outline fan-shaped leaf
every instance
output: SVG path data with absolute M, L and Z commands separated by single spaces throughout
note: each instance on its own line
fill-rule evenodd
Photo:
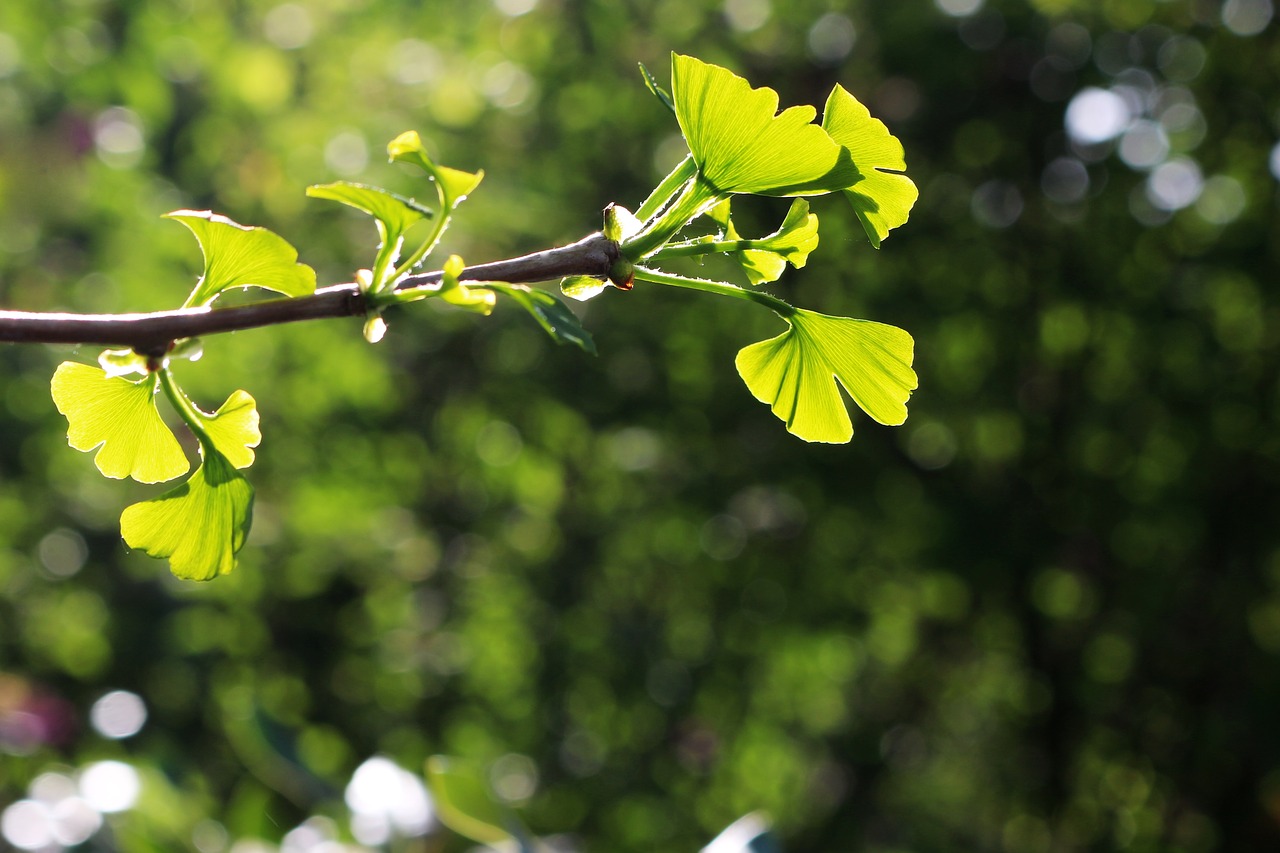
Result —
M 791 328 L 777 337 L 744 347 L 736 358 L 737 369 L 755 398 L 771 405 L 773 412 L 787 424 L 788 431 L 809 442 L 845 443 L 853 437 L 852 423 L 836 383 L 844 387 L 860 408 L 878 422 L 888 425 L 902 424 L 907 416 L 906 403 L 918 383 L 913 367 L 913 340 L 905 330 L 876 322 L 831 316 L 798 309 L 788 318 Z
M 235 566 L 235 557 L 247 538 L 252 519 L 253 488 L 222 454 L 213 447 L 202 442 L 203 463 L 187 481 L 156 499 L 134 504 L 126 508 L 121 517 L 121 533 L 127 545 L 157 558 L 169 558 L 172 573 L 183 579 L 205 581 L 230 572 Z
M 703 179 L 721 193 L 749 193 L 780 196 L 820 194 L 845 188 L 858 181 L 858 172 L 844 150 L 822 128 L 811 123 L 817 112 L 810 106 L 794 106 L 778 114 L 778 94 L 770 88 L 753 89 L 746 80 L 723 68 L 684 55 L 672 54 L 672 94 L 679 123 Z
M 90 451 L 100 447 L 95 459 L 96 467 L 107 477 L 119 479 L 130 477 L 144 483 L 164 482 L 184 474 L 191 467 L 175 437 L 160 417 L 155 404 L 156 379 L 149 376 L 136 383 L 117 377 L 111 377 L 97 367 L 66 361 L 57 368 L 51 383 L 52 397 L 58 409 L 69 420 L 68 442 L 76 450 Z
M 437 182 L 441 196 L 441 204 L 446 210 L 454 208 L 478 186 L 484 175 L 483 170 L 471 173 L 435 164 L 427 154 L 419 134 L 415 131 L 405 131 L 388 144 L 388 154 L 392 161 L 413 163 L 423 169 Z
M 183 307 L 206 306 L 225 290 L 236 287 L 257 286 L 289 296 L 302 296 L 315 292 L 316 278 L 314 270 L 305 264 L 297 263 L 297 251 L 287 241 L 265 228 L 243 226 L 224 216 L 207 211 L 179 210 L 165 216 L 180 222 L 192 231 L 200 244 L 205 260 L 204 271 L 196 287 L 186 301 Z
M 903 147 L 898 139 L 890 134 L 884 124 L 871 116 L 867 108 L 838 84 L 831 93 L 824 108 L 823 126 L 834 140 L 846 149 L 862 174 L 862 180 L 843 188 L 872 244 L 878 248 L 890 230 L 905 223 L 918 196 L 918 190 L 913 182 L 902 172 L 906 167 Z

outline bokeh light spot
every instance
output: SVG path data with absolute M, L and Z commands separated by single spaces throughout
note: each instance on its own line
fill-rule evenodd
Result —
M 88 556 L 88 548 L 83 538 L 78 532 L 65 528 L 61 528 L 51 532 L 41 539 L 37 549 L 39 559 L 44 568 L 57 577 L 69 577 L 80 571 Z
M 846 15 L 836 12 L 831 12 L 823 15 L 816 20 L 809 30 L 807 40 L 809 51 L 814 58 L 823 63 L 838 63 L 850 55 L 856 40 L 856 30 L 852 21 Z
M 54 843 L 52 817 L 48 808 L 45 804 L 32 800 L 19 800 L 6 808 L 0 816 L 0 834 L 10 844 L 19 849 L 26 850 L 39 850 L 47 847 Z
M 293 3 L 287 3 L 276 7 L 268 12 L 264 20 L 264 33 L 267 39 L 281 49 L 290 50 L 301 48 L 310 42 L 314 35 L 314 25 L 310 13 L 303 6 Z
M 1170 144 L 1163 128 L 1159 123 L 1144 119 L 1132 123 L 1122 136 L 1118 148 L 1119 157 L 1129 166 L 1136 169 L 1148 169 L 1159 165 L 1169 154 Z
M 80 772 L 79 786 L 83 799 L 97 811 L 108 814 L 124 811 L 131 808 L 136 801 L 141 787 L 139 776 L 133 767 L 120 761 L 109 760 L 90 764 Z
M 954 17 L 966 17 L 975 14 L 984 6 L 984 0 L 935 0 L 935 6 L 945 14 Z
M 95 119 L 93 136 L 98 156 L 106 165 L 119 169 L 133 168 L 141 159 L 145 148 L 145 142 L 141 120 L 135 112 L 123 107 L 111 107 L 101 112 Z
M 325 146 L 324 155 L 326 164 L 338 174 L 349 176 L 362 172 L 368 164 L 369 155 L 366 141 L 360 133 L 350 130 L 336 133 Z
M 1072 204 L 1082 201 L 1087 195 L 1090 185 L 1089 175 L 1086 167 L 1080 160 L 1069 157 L 1060 157 L 1049 163 L 1044 170 L 1041 177 L 1041 189 L 1045 196 L 1053 202 L 1061 204 Z
M 128 691 L 118 690 L 107 693 L 96 701 L 90 711 L 90 720 L 93 727 L 104 737 L 115 739 L 127 738 L 139 732 L 147 719 L 146 703 L 136 694 Z
M 731 28 L 738 32 L 745 33 L 752 32 L 762 27 L 771 17 L 772 10 L 770 0 L 726 0 L 724 7 L 724 14 Z
M 1268 26 L 1274 14 L 1273 0 L 1228 0 L 1222 7 L 1221 16 L 1223 25 L 1234 34 L 1244 37 L 1258 35 Z
M 992 180 L 981 185 L 974 191 L 971 201 L 971 213 L 978 222 L 988 227 L 1000 229 L 1010 227 L 1020 218 L 1024 207 L 1021 193 L 1015 185 L 1005 180 Z
M 1149 174 L 1145 189 L 1147 198 L 1158 210 L 1173 211 L 1184 208 L 1195 202 L 1203 190 L 1204 182 L 1200 167 L 1193 159 L 1181 157 L 1167 161 L 1156 168 Z
M 1205 181 L 1202 193 L 1195 203 L 1196 212 L 1209 223 L 1217 225 L 1226 225 L 1238 218 L 1245 210 L 1247 203 L 1246 193 L 1241 183 L 1234 178 L 1226 175 L 1215 175 Z
M 1065 115 L 1065 127 L 1072 140 L 1086 144 L 1095 144 L 1113 139 L 1124 131 L 1132 119 L 1132 113 L 1127 101 L 1115 92 L 1094 87 L 1088 87 L 1077 93 L 1069 103 Z
M 518 17 L 527 14 L 535 9 L 538 4 L 538 0 L 494 0 L 494 5 L 497 10 L 508 17 Z

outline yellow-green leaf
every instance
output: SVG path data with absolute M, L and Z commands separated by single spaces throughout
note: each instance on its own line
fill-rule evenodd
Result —
M 236 564 L 235 557 L 247 538 L 252 518 L 253 488 L 222 454 L 212 447 L 202 443 L 203 463 L 187 481 L 156 499 L 134 504 L 126 508 L 121 517 L 121 533 L 126 544 L 157 558 L 168 558 L 173 575 L 188 580 L 207 581 L 230 572 Z
M 447 210 L 455 207 L 480 185 L 484 175 L 483 170 L 473 173 L 438 165 L 427 154 L 424 145 L 417 131 L 406 131 L 398 136 L 388 144 L 388 155 L 392 161 L 413 163 L 428 173 L 437 183 L 441 198 L 442 207 Z
M 445 825 L 466 838 L 484 844 L 495 844 L 507 841 L 513 837 L 506 827 L 514 821 L 514 817 L 491 797 L 479 768 L 469 763 L 444 756 L 431 756 L 426 763 L 426 778 L 437 807 L 439 817 Z
M 305 264 L 297 263 L 297 250 L 284 239 L 265 228 L 243 226 L 224 216 L 207 211 L 178 210 L 165 215 L 190 229 L 200 244 L 205 260 L 204 271 L 196 287 L 183 306 L 194 307 L 209 305 L 224 291 L 231 288 L 255 286 L 293 297 L 308 295 L 315 291 L 316 277 L 314 270 Z
M 251 466 L 255 459 L 254 449 L 262 441 L 255 399 L 244 390 L 235 390 L 212 416 L 193 407 L 209 439 L 224 458 L 235 468 L 242 469 Z
M 52 397 L 58 409 L 69 420 L 68 440 L 71 447 L 86 452 L 100 447 L 94 463 L 105 476 L 118 479 L 129 477 L 144 483 L 164 482 L 189 471 L 189 462 L 173 434 L 160 417 L 155 404 L 156 379 L 149 376 L 136 383 L 119 377 L 111 377 L 98 367 L 65 361 L 57 368 L 51 383 Z
M 845 89 L 838 84 L 830 94 L 824 109 L 823 126 L 833 139 L 847 150 L 862 175 L 862 179 L 843 188 L 873 245 L 878 248 L 890 230 L 905 223 L 918 196 L 918 188 L 903 172 L 906 168 L 904 150 L 900 141 L 889 133 L 885 125 L 871 116 L 867 108 Z
M 751 283 L 757 285 L 775 281 L 784 273 L 787 262 L 797 269 L 806 265 L 808 255 L 818 246 L 818 217 L 810 212 L 808 202 L 802 198 L 796 198 L 779 229 L 766 237 L 750 241 L 753 248 L 732 253 L 747 275 Z M 730 202 L 726 199 L 710 211 L 708 215 L 721 226 L 726 241 L 742 240 L 733 223 L 730 213 Z
M 809 442 L 847 443 L 853 436 L 852 423 L 836 382 L 845 389 L 862 410 L 881 424 L 899 425 L 907 419 L 906 403 L 919 382 L 913 368 L 913 340 L 905 330 L 872 321 L 837 317 L 799 309 L 788 319 L 791 327 L 780 336 L 742 348 L 736 359 L 737 369 L 755 398 L 770 405 L 773 412 L 787 424 L 788 431 Z
M 791 107 L 778 114 L 778 94 L 770 88 L 753 89 L 746 80 L 721 67 L 687 56 L 672 54 L 672 94 L 680 127 L 703 179 L 722 194 L 745 193 L 780 196 L 823 194 L 847 187 L 858 181 L 858 172 L 845 151 L 819 125 L 811 124 L 817 112 L 810 106 Z

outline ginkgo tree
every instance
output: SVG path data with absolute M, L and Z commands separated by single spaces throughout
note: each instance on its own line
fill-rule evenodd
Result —
M 633 212 L 616 203 L 605 208 L 603 229 L 573 244 L 503 261 L 470 266 L 455 254 L 430 273 L 421 271 L 461 203 L 479 187 L 484 175 L 435 164 L 416 131 L 403 133 L 388 144 L 390 159 L 418 166 L 435 192 L 434 204 L 350 181 L 311 186 L 307 195 L 352 207 L 371 217 L 379 237 L 372 264 L 354 273 L 354 281 L 317 289 L 315 272 L 280 235 L 207 211 L 180 210 L 167 215 L 193 232 L 204 256 L 204 269 L 180 309 L 152 314 L 80 315 L 0 311 L 0 340 L 106 344 L 96 366 L 65 362 L 51 380 L 53 401 L 67 419 L 70 446 L 91 453 L 103 476 L 149 483 L 169 482 L 188 473 L 191 465 L 155 402 L 160 396 L 196 439 L 201 463 L 184 482 L 155 498 L 128 506 L 121 516 L 121 534 L 128 546 L 167 560 L 176 576 L 207 581 L 231 571 L 250 531 L 254 491 L 242 471 L 252 465 L 261 436 L 255 400 L 237 389 L 212 413 L 205 412 L 183 390 L 175 373 L 180 362 L 202 355 L 200 336 L 324 317 L 361 316 L 366 339 L 375 343 L 387 333 L 386 308 L 431 299 L 485 316 L 504 298 L 524 308 L 554 340 L 594 353 L 593 339 L 562 300 L 527 283 L 560 279 L 561 294 L 580 301 L 611 290 L 634 291 L 639 284 L 672 286 L 755 303 L 773 312 L 788 327 L 776 337 L 747 345 L 737 354 L 736 367 L 750 392 L 784 422 L 788 431 L 809 442 L 844 443 L 852 438 L 854 426 L 840 389 L 877 423 L 896 426 L 907 419 L 906 403 L 917 384 L 911 335 L 892 325 L 800 309 L 762 290 L 790 268 L 802 268 L 819 245 L 819 221 L 808 199 L 831 194 L 846 196 L 874 248 L 906 220 L 917 197 L 900 142 L 848 91 L 837 85 L 825 103 L 820 122 L 812 105 L 779 109 L 779 96 L 715 65 L 675 53 L 668 91 L 642 66 L 645 84 L 674 115 L 690 152 Z M 757 239 L 740 235 L 733 218 L 734 198 L 755 195 L 794 199 L 778 230 Z M 727 256 L 741 268 L 745 284 L 690 276 L 670 269 L 673 262 L 711 255 Z M 227 290 L 251 287 L 271 291 L 274 298 L 228 307 L 214 305 Z

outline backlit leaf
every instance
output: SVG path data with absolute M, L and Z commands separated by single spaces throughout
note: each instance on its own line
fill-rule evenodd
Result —
M 446 209 L 453 209 L 477 187 L 483 178 L 483 170 L 472 173 L 438 165 L 428 156 L 419 134 L 415 131 L 408 131 L 401 134 L 388 144 L 388 154 L 392 161 L 413 163 L 428 173 L 437 183 L 440 191 L 442 206 Z
M 906 403 L 918 382 L 913 368 L 913 340 L 905 330 L 872 321 L 838 317 L 798 309 L 788 320 L 792 327 L 777 337 L 742 348 L 736 359 L 737 369 L 755 398 L 771 405 L 773 412 L 787 424 L 788 431 L 809 442 L 845 443 L 853 437 L 853 427 L 836 381 L 869 416 L 885 425 L 899 425 L 907 419 Z
M 575 345 L 592 355 L 597 353 L 591 334 L 583 327 L 575 314 L 562 302 L 551 293 L 519 284 L 510 284 L 502 282 L 486 282 L 485 286 L 510 297 L 526 309 L 557 343 Z
M 218 451 L 233 467 L 241 469 L 251 466 L 255 459 L 254 449 L 262 442 L 255 399 L 244 390 L 235 390 L 212 416 L 193 407 L 203 428 Z
M 265 228 L 243 226 L 224 216 L 207 211 L 180 210 L 165 215 L 188 227 L 199 241 L 205 260 L 204 271 L 196 287 L 186 301 L 184 307 L 207 306 L 225 290 L 236 287 L 257 286 L 289 296 L 303 296 L 315 292 L 316 276 L 312 267 L 297 262 L 297 251 L 287 241 Z
M 348 182 L 335 182 L 329 184 L 309 186 L 306 191 L 308 196 L 337 201 L 367 213 L 375 219 L 381 241 L 379 256 L 379 268 L 384 269 L 392 265 L 398 256 L 404 235 L 416 223 L 434 215 L 432 211 L 413 199 L 404 197 L 380 188 Z
M 183 579 L 205 581 L 228 573 L 235 567 L 235 556 L 242 547 L 250 530 L 254 493 L 252 487 L 224 456 L 213 447 L 202 442 L 203 463 L 186 482 L 155 499 L 134 504 L 126 508 L 121 517 L 121 533 L 127 545 L 157 558 L 168 558 L 172 573 Z
M 808 201 L 798 198 L 793 203 L 779 229 L 766 237 L 751 241 L 754 248 L 732 253 L 746 273 L 751 283 L 757 285 L 775 281 L 784 273 L 787 262 L 796 268 L 804 267 L 808 256 L 818 246 L 818 217 L 809 212 Z M 742 240 L 731 219 L 728 199 L 709 211 L 709 216 L 721 226 L 726 241 Z
M 191 467 L 175 437 L 160 417 L 155 404 L 156 379 L 150 376 L 135 383 L 122 378 L 109 376 L 99 368 L 72 362 L 64 362 L 56 370 L 51 385 L 53 399 L 58 409 L 69 420 L 68 440 L 71 447 L 83 451 L 99 449 L 94 463 L 105 476 L 118 479 L 129 477 L 144 483 L 164 482 L 184 474 Z
M 824 109 L 823 126 L 835 141 L 844 146 L 862 174 L 861 180 L 844 189 L 873 246 L 878 247 L 890 230 L 905 223 L 918 196 L 918 188 L 903 172 L 906 166 L 903 146 L 898 139 L 890 134 L 884 124 L 871 116 L 867 108 L 838 84 L 831 93 Z
M 858 172 L 844 150 L 820 127 L 812 123 L 817 112 L 810 106 L 793 106 L 778 114 L 778 94 L 770 88 L 753 89 L 746 80 L 723 68 L 687 56 L 672 54 L 672 94 L 679 123 L 703 179 L 721 193 L 749 193 L 780 196 L 820 194 L 848 187 L 858 180 Z

